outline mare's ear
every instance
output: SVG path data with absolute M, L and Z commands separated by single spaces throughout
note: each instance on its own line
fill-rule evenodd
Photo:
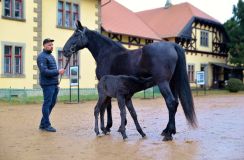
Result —
M 76 28 L 82 30 L 83 30 L 83 26 L 82 26 L 80 21 L 78 19 L 76 22 Z

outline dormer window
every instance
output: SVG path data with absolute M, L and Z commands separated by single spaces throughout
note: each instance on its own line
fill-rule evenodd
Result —
M 209 39 L 209 36 L 208 31 L 201 31 L 201 33 L 200 37 L 201 35 L 200 40 L 200 45 L 206 47 L 210 46 L 209 45 L 208 43 Z

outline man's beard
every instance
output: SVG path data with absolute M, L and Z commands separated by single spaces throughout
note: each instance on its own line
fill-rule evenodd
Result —
M 51 54 L 52 52 L 52 50 L 47 50 L 47 53 Z
M 53 53 L 52 52 L 52 50 L 47 50 L 43 49 L 49 54 Z

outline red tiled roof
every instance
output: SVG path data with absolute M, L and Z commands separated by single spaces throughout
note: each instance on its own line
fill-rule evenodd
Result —
M 202 11 L 195 7 L 189 3 L 185 2 L 177 5 L 172 5 L 171 7 L 167 8 L 162 7 L 160 8 L 149 10 L 143 11 L 136 13 L 140 18 L 158 34 L 162 38 L 173 37 L 177 37 L 179 34 L 188 23 L 191 19 L 191 18 L 196 17 L 200 18 L 205 19 L 219 23 L 221 23 L 220 22 Z
M 120 4 L 113 0 L 109 1 L 110 0 L 102 0 L 101 15 L 102 22 L 102 26 L 105 31 L 115 33 L 134 36 L 139 37 L 158 40 L 161 39 L 154 31 L 139 18 L 136 14 Z

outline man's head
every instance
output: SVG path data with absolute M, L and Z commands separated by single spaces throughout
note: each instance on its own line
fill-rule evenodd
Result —
M 47 38 L 43 40 L 43 44 L 44 50 L 49 51 L 53 51 L 53 43 L 51 43 L 55 41 L 54 40 L 49 38 Z

